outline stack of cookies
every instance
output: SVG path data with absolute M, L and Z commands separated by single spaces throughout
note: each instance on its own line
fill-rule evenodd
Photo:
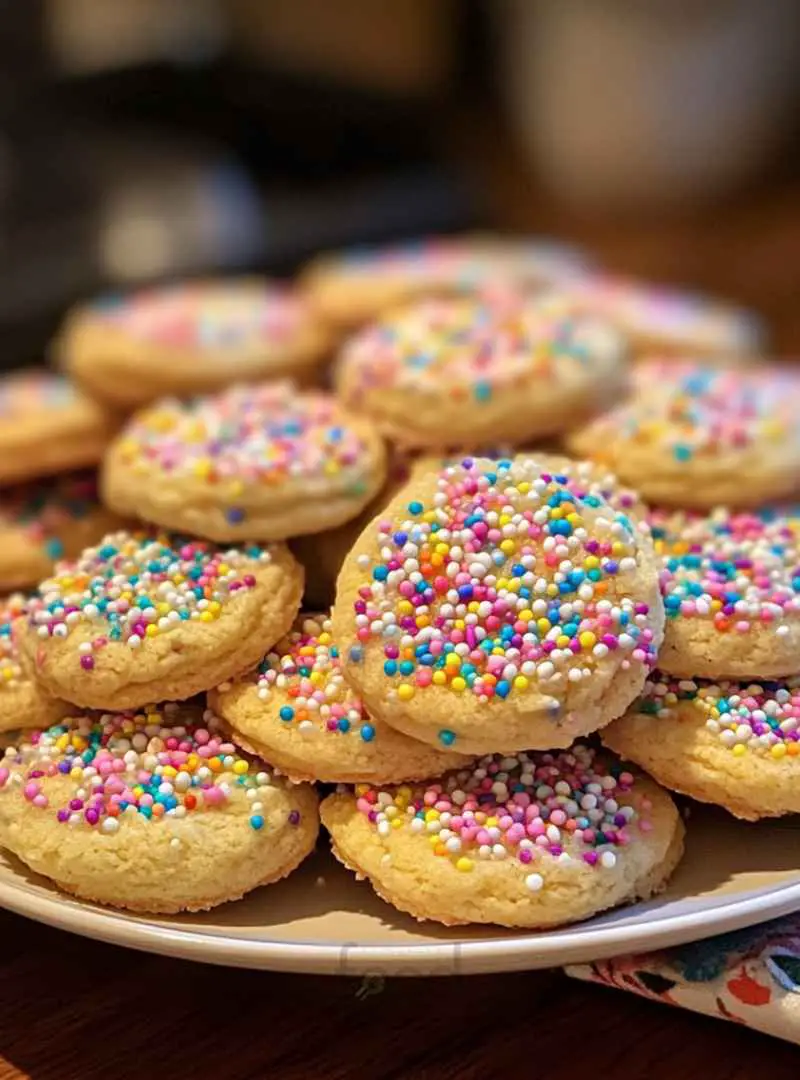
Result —
M 800 571 L 793 511 L 781 503 L 797 488 L 799 383 L 780 369 L 676 359 L 628 366 L 638 347 L 631 327 L 585 300 L 590 273 L 572 251 L 483 237 L 316 261 L 294 290 L 256 281 L 175 285 L 82 308 L 68 319 L 55 351 L 105 424 L 99 489 L 110 529 L 39 573 L 32 595 L 10 599 L 3 637 L 0 730 L 6 730 L 0 776 L 0 844 L 75 896 L 141 912 L 206 909 L 289 874 L 315 846 L 321 817 L 336 856 L 391 904 L 420 918 L 542 928 L 570 922 L 662 889 L 683 853 L 684 824 L 666 787 L 753 817 L 799 810 L 792 776 L 800 761 L 800 642 L 793 621 L 800 606 Z

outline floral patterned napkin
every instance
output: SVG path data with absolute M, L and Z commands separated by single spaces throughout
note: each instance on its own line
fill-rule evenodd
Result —
M 663 951 L 622 957 L 594 963 L 568 966 L 565 970 L 572 977 L 630 991 L 648 999 L 682 1007 L 744 1025 L 800 1045 L 800 913 L 750 928 Z

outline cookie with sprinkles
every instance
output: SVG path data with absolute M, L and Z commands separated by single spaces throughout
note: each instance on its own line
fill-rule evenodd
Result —
M 344 673 L 371 713 L 416 739 L 469 754 L 565 746 L 620 716 L 640 692 L 657 656 L 664 620 L 651 541 L 646 526 L 617 511 L 597 493 L 574 493 L 566 477 L 551 474 L 531 455 L 509 460 L 469 459 L 413 480 L 363 532 L 339 574 L 333 629 L 346 658 Z
M 625 341 L 612 325 L 594 317 L 571 314 L 557 294 L 531 298 L 519 296 L 496 302 L 478 298 L 428 298 L 392 312 L 346 341 L 336 362 L 335 377 L 336 390 L 348 408 L 372 419 L 386 436 L 403 446 L 438 449 L 516 444 L 561 433 L 616 401 L 627 384 L 627 354 Z
M 0 484 L 10 484 L 95 465 L 99 462 L 118 424 L 112 415 L 63 376 L 38 369 L 29 369 L 0 378 Z
M 119 408 L 135 408 L 167 395 L 187 396 L 221 390 L 235 382 L 287 378 L 306 385 L 314 381 L 332 345 L 332 334 L 304 298 L 289 286 L 256 278 L 183 282 L 145 289 L 128 295 L 110 296 L 77 308 L 68 317 L 53 347 L 64 367 L 95 396 Z
M 233 741 L 249 752 L 259 755 L 293 780 L 352 783 L 359 782 L 387 783 L 431 777 L 468 762 L 465 756 L 413 740 L 368 714 L 342 674 L 343 659 L 327 615 L 300 615 L 291 632 L 268 653 L 254 672 L 238 681 L 226 684 L 209 693 L 209 705 L 228 724 Z
M 479 233 L 454 237 L 432 237 L 389 246 L 367 246 L 339 253 L 318 256 L 302 272 L 299 285 L 312 306 L 336 327 L 352 328 L 380 316 L 393 306 L 431 295 L 471 294 L 489 287 L 548 287 L 572 278 L 587 267 L 587 260 L 576 248 L 533 238 L 512 238 Z
M 603 742 L 626 759 L 636 762 L 664 786 L 698 800 L 722 806 L 741 819 L 752 820 L 800 812 L 800 677 L 776 681 L 740 682 L 678 679 L 657 672 L 647 683 L 644 692 L 627 714 L 602 731 Z
M 54 575 L 43 582 L 29 602 L 27 624 L 19 640 L 23 663 L 43 690 L 80 706 L 96 709 L 138 708 L 153 701 L 184 700 L 254 667 L 271 646 L 288 631 L 299 608 L 303 585 L 303 571 L 283 545 L 222 548 L 208 542 L 152 532 L 120 532 L 107 535 L 97 546 L 86 549 L 76 561 L 60 563 Z
M 25 735 L 0 758 L 0 843 L 34 871 L 82 899 L 139 912 L 165 913 L 206 910 L 289 875 L 313 849 L 318 831 L 318 799 L 311 785 L 291 785 L 274 777 L 267 766 L 240 753 L 220 730 L 214 717 L 195 707 L 170 704 L 142 711 L 75 715 L 47 729 Z
M 568 752 L 486 756 L 470 767 L 425 784 L 386 787 L 361 785 L 352 793 L 337 793 L 326 798 L 321 805 L 321 818 L 331 837 L 334 854 L 360 877 L 365 877 L 384 900 L 421 920 L 430 919 L 446 924 L 492 923 L 510 927 L 544 929 L 577 921 L 612 907 L 649 896 L 663 888 L 682 855 L 684 830 L 678 811 L 669 796 L 650 779 L 636 775 L 579 743 Z
M 774 367 L 726 371 L 690 361 L 653 360 L 636 366 L 633 397 L 569 435 L 565 443 L 570 452 L 602 463 L 653 503 L 705 509 L 718 505 L 749 507 L 788 496 L 800 486 L 800 430 L 796 421 L 800 402 L 800 379 L 790 371 Z
M 18 642 L 18 635 L 24 624 L 27 613 L 25 598 L 19 593 L 0 599 L 0 733 L 26 728 L 38 728 L 50 726 L 66 714 L 71 707 L 64 702 L 52 698 L 46 693 L 23 671 L 20 661 Z
M 749 512 L 719 508 L 706 515 L 689 512 L 652 511 L 650 520 L 660 571 L 660 584 L 666 612 L 665 639 L 659 655 L 659 667 L 674 676 L 746 679 L 792 675 L 800 671 L 800 509 L 789 507 Z
M 101 482 L 104 500 L 119 513 L 136 516 L 160 526 L 180 530 L 222 542 L 241 540 L 280 540 L 337 526 L 357 516 L 381 488 L 387 471 L 384 444 L 370 421 L 346 413 L 332 396 L 321 392 L 300 393 L 289 382 L 235 387 L 221 393 L 182 403 L 175 399 L 163 401 L 133 417 L 107 453 Z
M 32 586 L 50 574 L 56 561 L 62 558 L 73 558 L 108 532 L 120 528 L 123 522 L 98 502 L 95 472 L 81 471 L 46 480 L 20 485 L 0 491 L 0 591 Z
M 691 356 L 724 366 L 741 366 L 756 362 L 766 346 L 766 333 L 762 322 L 754 313 L 727 302 L 693 293 L 604 274 L 591 274 L 571 280 L 568 286 L 570 298 L 577 309 L 609 319 L 627 335 L 635 359 L 646 359 L 653 356 Z

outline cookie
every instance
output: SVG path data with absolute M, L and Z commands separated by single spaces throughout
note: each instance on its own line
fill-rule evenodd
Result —
M 95 472 L 86 471 L 66 474 L 47 480 L 20 485 L 0 491 L 0 590 L 10 590 L 32 586 L 51 573 L 55 562 L 62 558 L 73 558 L 108 532 L 121 527 L 121 519 L 98 503 Z
M 298 392 L 288 383 L 241 387 L 185 403 L 168 399 L 134 416 L 108 451 L 102 474 L 102 494 L 107 504 L 121 514 L 137 516 L 154 524 L 225 542 L 241 540 L 277 540 L 334 527 L 356 516 L 381 488 L 386 470 L 384 445 L 370 421 L 348 415 L 329 394 Z
M 492 302 L 471 298 L 428 298 L 398 310 L 359 332 L 344 345 L 336 362 L 335 387 L 346 407 L 373 420 L 385 436 L 402 446 L 424 448 L 477 447 L 519 443 L 562 433 L 617 400 L 627 383 L 626 346 L 621 336 L 611 325 L 590 316 L 570 315 L 557 295 Z
M 91 394 L 119 408 L 133 409 L 166 395 L 187 396 L 221 390 L 234 382 L 289 378 L 305 384 L 313 381 L 333 342 L 330 332 L 298 292 L 276 282 L 253 278 L 186 282 L 145 289 L 132 294 L 107 297 L 71 312 L 53 348 L 61 363 Z
M 335 641 L 328 615 L 300 615 L 291 632 L 267 654 L 254 673 L 209 693 L 209 705 L 230 726 L 232 739 L 245 750 L 263 757 L 291 779 L 351 783 L 360 782 L 387 783 L 429 778 L 468 762 L 464 756 L 418 742 L 392 729 L 377 717 L 370 716 L 344 679 L 341 653 Z
M 114 417 L 62 376 L 36 369 L 32 369 L 0 377 L 0 484 L 9 484 L 94 465 L 99 462 L 117 426 Z
M 26 728 L 48 727 L 67 713 L 70 708 L 66 703 L 53 699 L 39 688 L 23 671 L 20 662 L 17 636 L 27 614 L 25 598 L 18 594 L 0 599 L 0 733 Z
M 800 672 L 800 510 L 794 508 L 735 513 L 720 507 L 707 515 L 685 512 L 652 512 L 650 521 L 660 568 L 660 583 L 667 617 L 664 640 L 659 656 L 659 668 L 675 676 L 744 679 L 774 678 Z
M 255 666 L 268 649 L 287 632 L 297 612 L 302 594 L 302 571 L 284 545 L 224 549 L 206 542 L 147 532 L 121 533 L 107 535 L 98 546 L 86 549 L 76 561 L 60 563 L 55 575 L 42 583 L 29 603 L 29 621 L 18 641 L 23 661 L 43 690 L 80 706 L 97 709 L 138 708 L 153 701 L 186 699 Z
M 474 765 L 427 784 L 385 788 L 362 785 L 353 793 L 337 793 L 323 800 L 320 817 L 331 835 L 334 854 L 360 877 L 365 877 L 384 900 L 421 920 L 430 919 L 446 924 L 493 923 L 509 927 L 544 929 L 577 921 L 626 902 L 646 898 L 663 888 L 682 855 L 684 830 L 677 810 L 669 796 L 648 778 L 636 776 L 579 744 L 567 752 L 487 756 Z
M 367 247 L 316 257 L 300 276 L 300 287 L 314 308 L 329 322 L 337 327 L 352 328 L 380 316 L 393 306 L 434 294 L 465 294 L 496 287 L 521 286 L 546 287 L 569 279 L 587 268 L 585 257 L 574 248 L 541 240 L 509 238 L 487 234 L 470 234 L 458 237 L 435 237 L 395 245 Z
M 415 739 L 470 754 L 565 746 L 620 716 L 641 690 L 662 638 L 664 617 L 649 532 L 596 495 L 577 496 L 530 457 L 522 455 L 512 460 L 470 459 L 410 482 L 364 532 L 344 563 L 337 585 L 333 630 L 345 658 L 344 674 L 371 712 Z
M 706 509 L 717 505 L 752 506 L 789 495 L 800 487 L 800 430 L 796 422 L 800 401 L 800 380 L 788 371 L 766 367 L 749 371 L 722 370 L 678 360 L 645 362 L 636 368 L 634 397 L 568 436 L 565 444 L 571 453 L 603 463 L 650 502 Z
M 737 366 L 754 363 L 766 347 L 766 334 L 762 321 L 753 313 L 735 305 L 697 294 L 614 276 L 592 274 L 569 283 L 569 292 L 577 310 L 606 318 L 615 324 L 628 337 L 634 358 L 643 359 L 654 356 L 689 356 L 726 366 Z
M 647 683 L 644 693 L 627 714 L 603 730 L 603 741 L 616 752 L 647 770 L 661 784 L 698 800 L 722 806 L 736 816 L 748 820 L 800 812 L 800 677 L 774 682 L 716 682 L 701 680 L 678 680 L 658 673 Z
M 318 830 L 317 796 L 310 785 L 292 786 L 275 778 L 264 764 L 244 758 L 218 729 L 215 719 L 194 706 L 150 706 L 144 712 L 76 715 L 19 741 L 0 761 L 0 843 L 34 871 L 81 899 L 139 912 L 167 914 L 208 909 L 287 876 L 313 850 Z

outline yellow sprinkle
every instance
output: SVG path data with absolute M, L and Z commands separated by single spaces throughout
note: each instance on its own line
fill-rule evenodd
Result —
M 583 648 L 588 650 L 594 647 L 597 641 L 596 635 L 588 630 L 580 634 L 579 639 L 580 643 Z
M 776 743 L 771 748 L 770 752 L 772 757 L 776 759 L 782 759 L 787 753 L 787 746 L 783 743 Z
M 466 682 L 460 675 L 452 679 L 451 686 L 453 690 L 459 692 L 463 691 L 466 687 Z
M 434 808 L 430 808 L 424 813 L 425 821 L 435 821 L 439 820 L 440 816 L 440 812 Z
M 201 612 L 199 617 L 202 622 L 208 623 L 214 621 L 215 617 L 213 613 L 207 610 Z M 152 627 L 148 627 L 148 633 L 151 628 Z
M 733 748 L 733 754 L 738 757 L 744 756 L 747 749 L 745 745 L 738 742 Z
M 410 701 L 414 696 L 415 691 L 413 686 L 409 684 L 404 683 L 397 686 L 397 694 L 401 701 Z
M 529 685 L 528 679 L 525 676 L 519 675 L 514 678 L 513 684 L 514 688 L 521 691 L 527 689 Z
M 466 857 L 462 856 L 455 862 L 456 869 L 462 872 L 468 872 L 472 870 L 474 865 L 473 861 Z
M 502 541 L 500 547 L 504 554 L 509 555 L 513 554 L 516 550 L 516 545 L 514 541 L 510 538 Z
M 146 628 L 145 633 L 147 637 L 154 637 L 158 632 L 158 627 L 154 624 L 149 624 Z
M 437 670 L 433 673 L 432 680 L 434 685 L 443 685 L 446 683 L 447 679 L 445 672 L 442 670 Z
M 242 775 L 248 772 L 248 765 L 247 761 L 243 760 L 239 760 L 234 763 L 232 770 L 236 775 Z

